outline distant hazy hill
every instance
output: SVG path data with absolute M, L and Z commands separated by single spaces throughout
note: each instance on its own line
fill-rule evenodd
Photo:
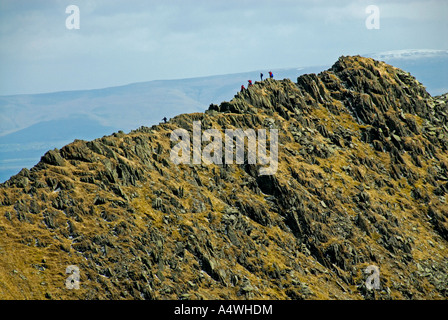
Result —
M 210 104 L 230 100 L 240 88 L 242 84 L 246 85 L 248 79 L 255 81 L 259 80 L 260 71 L 187 79 L 144 82 L 102 89 L 61 92 L 43 94 L 0 96 L 0 182 L 4 181 L 24 167 L 29 168 L 38 162 L 42 154 L 49 149 L 59 148 L 75 139 L 89 140 L 121 130 L 126 132 L 136 128 L 159 123 L 163 117 L 169 118 L 181 113 L 204 111 Z M 400 50 L 366 55 L 386 62 L 409 72 L 419 80 L 433 96 L 448 92 L 448 51 L 434 50 Z M 273 70 L 276 79 L 288 78 L 294 81 L 300 75 L 308 73 L 319 73 L 330 66 L 316 66 L 312 67 Z M 266 78 L 269 70 L 262 70 Z

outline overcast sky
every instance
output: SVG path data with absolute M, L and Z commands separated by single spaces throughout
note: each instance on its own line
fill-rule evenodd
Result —
M 401 49 L 448 49 L 448 1 L 438 0 L 399 1 L 349 0 L 308 1 L 294 0 L 153 0 L 0 0 L 0 95 L 100 88 L 156 79 L 172 79 L 270 69 L 331 64 L 341 55 L 362 54 Z M 376 5 L 380 10 L 380 29 L 367 29 L 365 22 L 370 13 L 365 13 L 368 5 Z M 77 5 L 80 11 L 80 28 L 71 30 L 66 27 L 68 5 Z

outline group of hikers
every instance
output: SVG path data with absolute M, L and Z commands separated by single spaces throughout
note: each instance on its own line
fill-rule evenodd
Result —
M 253 85 L 252 80 L 248 80 L 248 87 L 254 86 Z M 270 70 L 269 73 L 269 78 L 271 78 L 271 80 L 274 76 L 272 72 Z M 264 77 L 263 73 L 260 73 L 260 80 L 263 81 L 263 75 Z M 167 123 L 167 119 L 168 120 L 165 116 L 162 120 L 165 122 L 163 123 Z M 245 91 L 245 87 L 243 84 L 241 87 L 241 93 L 244 89 Z
M 254 86 L 253 85 L 252 80 L 248 80 L 248 87 Z M 270 70 L 269 72 L 269 77 L 272 79 L 274 76 L 272 72 Z M 264 77 L 263 73 L 260 73 L 260 80 L 263 81 L 263 75 Z M 243 85 L 241 85 L 241 93 L 244 89 L 245 91 L 245 86 Z

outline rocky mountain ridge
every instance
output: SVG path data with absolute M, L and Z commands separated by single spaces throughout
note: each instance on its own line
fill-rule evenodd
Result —
M 140 128 L 127 134 L 120 132 L 91 141 L 77 140 L 61 149 L 48 151 L 32 170 L 25 169 L 0 186 L 0 299 L 15 299 L 447 299 L 448 293 L 448 207 L 446 200 L 448 189 L 448 95 L 431 97 L 420 83 L 409 73 L 372 59 L 356 56 L 340 58 L 328 71 L 300 76 L 297 81 L 268 79 L 236 94 L 231 101 L 212 106 L 204 113 L 182 114 L 161 125 Z M 205 165 L 174 165 L 170 160 L 170 133 L 179 127 L 191 132 L 193 121 L 201 121 L 203 129 L 276 128 L 279 134 L 278 171 L 273 175 L 258 176 L 259 164 Z M 380 268 L 380 289 L 367 290 L 365 269 L 372 264 Z M 66 268 L 71 265 L 79 267 L 79 290 L 66 288 Z

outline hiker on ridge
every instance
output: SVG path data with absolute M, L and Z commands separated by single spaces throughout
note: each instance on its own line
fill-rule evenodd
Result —
M 241 85 L 241 91 L 242 93 L 245 89 L 244 85 Z
M 273 78 L 273 74 L 270 70 L 269 73 L 270 78 Z
M 253 85 L 251 80 L 248 80 L 248 85 L 249 87 Z
M 260 78 L 262 82 L 263 80 L 263 73 L 260 73 Z

